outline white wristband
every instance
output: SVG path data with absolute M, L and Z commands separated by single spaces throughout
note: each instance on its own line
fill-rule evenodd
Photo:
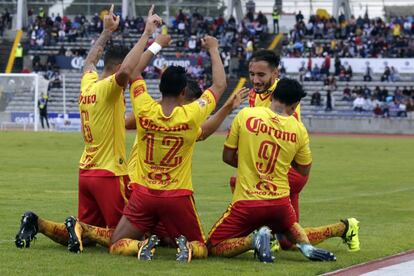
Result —
M 148 48 L 147 50 L 151 51 L 154 55 L 158 55 L 157 54 L 162 48 L 162 46 L 156 42 L 153 42 Z

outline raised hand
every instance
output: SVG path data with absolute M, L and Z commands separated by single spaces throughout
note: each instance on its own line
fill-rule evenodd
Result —
M 108 14 L 104 16 L 103 22 L 104 30 L 106 30 L 112 32 L 116 31 L 117 27 L 118 28 L 120 20 L 120 17 L 115 15 L 113 11 L 114 11 L 114 5 L 112 4 Z
M 163 35 L 158 35 L 155 40 L 155 42 L 162 46 L 162 48 L 166 48 L 166 47 L 170 46 L 170 45 L 172 42 L 171 36 L 169 35 L 165 35 L 161 34 Z
M 154 5 L 152 5 L 148 13 L 148 16 L 144 32 L 145 33 L 149 35 L 152 35 L 155 31 L 156 29 L 162 25 L 162 19 L 157 14 L 153 14 L 154 9 Z
M 240 106 L 242 102 L 246 100 L 248 96 L 250 89 L 245 87 L 244 87 L 232 95 L 228 98 L 224 105 L 229 106 L 231 106 L 231 110 L 234 110 Z
M 219 45 L 218 40 L 214 37 L 207 35 L 201 39 L 201 41 L 202 47 L 208 50 L 217 48 L 218 50 Z

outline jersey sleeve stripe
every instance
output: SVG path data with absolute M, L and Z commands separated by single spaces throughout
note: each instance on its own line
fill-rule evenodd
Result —
M 237 146 L 231 145 L 225 142 L 224 145 L 224 147 L 231 149 L 236 149 L 239 147 Z

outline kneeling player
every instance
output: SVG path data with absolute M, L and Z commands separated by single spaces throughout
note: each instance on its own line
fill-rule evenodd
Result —
M 293 80 L 283 79 L 279 83 L 273 96 L 273 100 L 270 109 L 265 107 L 245 108 L 235 117 L 223 151 L 223 161 L 237 168 L 238 178 L 232 202 L 226 212 L 210 231 L 208 244 L 211 255 L 230 257 L 235 256 L 254 248 L 261 262 L 273 262 L 273 258 L 270 248 L 270 240 L 271 234 L 269 228 L 275 233 L 284 233 L 301 251 L 308 259 L 331 261 L 336 260 L 335 256 L 329 252 L 312 246 L 303 229 L 296 221 L 296 215 L 289 199 L 289 193 L 288 172 L 291 165 L 304 176 L 309 174 L 312 159 L 309 144 L 309 140 L 305 126 L 291 116 L 302 98 L 306 95 L 299 83 Z M 260 227 L 256 234 L 250 234 Z

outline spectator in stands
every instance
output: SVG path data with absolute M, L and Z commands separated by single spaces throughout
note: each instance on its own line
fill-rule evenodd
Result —
M 362 88 L 362 92 L 363 96 L 370 97 L 371 97 L 371 90 L 366 86 L 368 85 L 364 85 L 363 90 Z
M 372 69 L 369 64 L 369 62 L 367 62 L 367 64 L 364 75 L 363 77 L 364 81 L 372 81 Z
M 383 116 L 384 112 L 383 114 L 383 109 L 381 108 L 381 104 L 377 103 L 374 108 L 373 111 L 375 117 Z
M 400 80 L 400 76 L 398 70 L 393 66 L 391 66 L 389 79 L 393 82 L 399 81 Z
M 295 18 L 296 16 L 296 21 L 297 23 L 303 21 L 304 19 L 304 17 L 300 10 L 299 11 L 298 14 L 296 14 Z
M 4 27 L 3 20 L 0 19 L 0 37 L 2 37 L 4 32 Z
M 378 99 L 379 101 L 381 93 L 381 88 L 380 90 L 379 86 L 376 86 L 373 93 L 373 96 L 377 98 L 375 99 Z
M 388 66 L 386 66 L 383 74 L 381 77 L 381 81 L 383 82 L 384 81 L 390 81 L 391 70 L 390 69 Z
M 12 18 L 7 8 L 5 8 L 4 13 L 2 13 L 1 19 L 2 25 L 4 29 L 11 29 Z
M 364 104 L 362 108 L 364 110 L 362 111 L 371 112 L 373 111 L 375 106 L 374 107 L 374 103 L 370 97 L 366 96 L 364 96 Z
M 304 76 L 304 81 L 312 81 L 312 75 L 311 70 L 309 70 L 307 69 Z
M 405 103 L 401 101 L 397 101 L 398 106 L 397 117 L 407 117 L 407 107 Z
M 312 95 L 311 100 L 311 105 L 316 106 L 320 106 L 321 104 L 321 95 L 319 91 L 315 91 Z
M 304 81 L 304 77 L 306 72 L 306 69 L 304 65 L 305 63 L 306 62 L 302 61 L 301 66 L 298 71 L 299 73 L 299 81 L 302 82 Z
M 345 86 L 344 90 L 343 91 L 343 97 L 342 99 L 346 101 L 352 101 L 351 89 L 349 87 L 348 82 Z
M 386 87 L 385 88 L 385 85 L 381 91 L 380 95 L 379 100 L 383 102 L 387 100 L 386 99 L 389 95 L 389 93 Z
M 353 110 L 357 112 L 362 112 L 365 105 L 365 99 L 361 96 L 363 95 L 358 95 L 356 99 L 353 102 Z
M 315 64 L 311 72 L 311 80 L 314 81 L 320 81 L 320 70 L 319 66 L 315 63 Z
M 341 67 L 341 62 L 339 57 L 338 54 L 335 58 L 334 64 L 335 70 L 335 76 L 339 76 L 340 75 Z
M 345 63 L 345 80 L 349 82 L 349 80 L 350 82 L 353 76 L 353 72 L 352 68 L 350 64 Z
M 411 95 L 410 91 L 408 90 L 407 86 L 404 86 L 402 92 L 403 96 L 406 97 L 410 97 Z
M 333 99 L 332 94 L 330 89 L 327 90 L 326 99 L 326 106 L 325 111 L 332 111 L 333 107 Z

